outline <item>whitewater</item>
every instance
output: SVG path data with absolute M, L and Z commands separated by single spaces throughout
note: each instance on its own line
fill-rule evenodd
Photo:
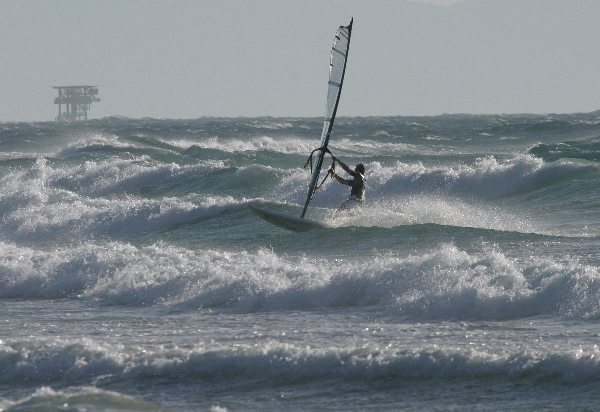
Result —
M 310 172 L 302 167 L 319 140 L 322 118 L 202 118 L 190 120 L 107 118 L 72 124 L 0 122 L 0 410 L 190 410 L 594 410 L 600 402 L 600 113 L 532 115 L 447 115 L 428 117 L 338 117 L 328 148 L 348 165 L 366 164 L 366 206 L 334 218 L 333 211 L 347 198 L 349 188 L 328 180 L 314 197 L 307 216 L 324 224 L 326 228 L 303 233 L 287 232 L 256 217 L 249 204 L 299 217 L 306 195 Z

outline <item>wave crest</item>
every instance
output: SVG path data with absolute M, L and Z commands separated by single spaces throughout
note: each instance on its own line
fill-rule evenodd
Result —
M 35 341 L 25 344 L 15 342 L 0 345 L 0 363 L 4 372 L 0 378 L 0 383 L 20 382 L 65 382 L 83 385 L 116 382 L 125 379 L 157 379 L 175 382 L 189 382 L 191 378 L 210 381 L 255 380 L 291 383 L 300 381 L 337 380 L 375 380 L 384 379 L 389 382 L 402 382 L 426 380 L 487 379 L 550 381 L 568 384 L 594 382 L 600 378 L 599 349 L 543 353 L 530 350 L 501 354 L 472 349 L 444 349 L 426 348 L 409 350 L 394 348 L 377 349 L 370 347 L 312 348 L 274 341 L 264 341 L 258 346 L 250 344 L 237 344 L 235 348 L 225 347 L 214 344 L 200 344 L 190 348 L 175 347 L 142 351 L 135 347 L 101 346 L 87 339 L 74 344 Z M 257 378 L 256 370 L 262 371 Z
M 519 318 L 541 315 L 583 319 L 597 319 L 600 315 L 600 274 L 597 268 L 573 262 L 558 263 L 546 258 L 531 259 L 527 262 L 516 262 L 497 250 L 486 250 L 479 254 L 470 254 L 451 244 L 442 245 L 428 253 L 404 256 L 384 255 L 340 260 L 282 256 L 270 250 L 243 252 L 216 250 L 195 251 L 159 244 L 143 247 L 114 243 L 103 245 L 89 244 L 72 249 L 43 252 L 0 243 L 0 297 L 37 298 L 77 297 L 98 299 L 105 304 L 130 305 L 174 305 L 185 309 L 208 308 L 238 312 L 246 312 L 380 306 L 393 311 L 403 319 L 496 319 Z

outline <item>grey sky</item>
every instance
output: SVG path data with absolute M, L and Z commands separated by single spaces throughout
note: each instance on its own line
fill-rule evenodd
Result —
M 102 101 L 93 105 L 89 116 L 95 118 L 109 115 L 190 118 L 205 116 L 321 116 L 324 110 L 329 46 L 337 26 L 355 18 L 347 75 L 338 115 L 424 115 L 444 113 L 586 112 L 600 108 L 600 0 L 510 0 L 284 1 L 278 0 L 230 1 L 226 0 L 204 1 L 61 1 L 0 1 L 0 121 L 51 120 L 55 115 L 53 84 L 98 84 Z

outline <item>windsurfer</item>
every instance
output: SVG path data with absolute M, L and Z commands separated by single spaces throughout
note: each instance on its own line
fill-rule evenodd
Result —
M 337 162 L 353 179 L 345 179 L 336 174 L 334 168 L 332 167 L 329 172 L 338 182 L 352 187 L 349 198 L 339 207 L 337 211 L 340 211 L 348 209 L 357 205 L 361 205 L 364 201 L 365 185 L 365 167 L 363 163 L 358 163 L 353 170 L 343 162 L 337 158 L 333 157 L 334 162 Z

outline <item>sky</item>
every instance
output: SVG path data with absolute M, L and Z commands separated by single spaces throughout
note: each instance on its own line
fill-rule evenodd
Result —
M 0 0 L 0 121 L 52 121 L 57 112 L 54 85 L 86 84 L 99 86 L 100 102 L 92 104 L 90 119 L 113 115 L 130 117 L 195 118 L 206 116 L 324 116 L 329 54 L 336 28 L 355 18 L 345 83 L 338 112 L 338 116 L 405 115 L 435 115 L 445 113 L 564 113 L 600 110 L 600 0 L 315 0 L 293 1 L 267 0 Z

